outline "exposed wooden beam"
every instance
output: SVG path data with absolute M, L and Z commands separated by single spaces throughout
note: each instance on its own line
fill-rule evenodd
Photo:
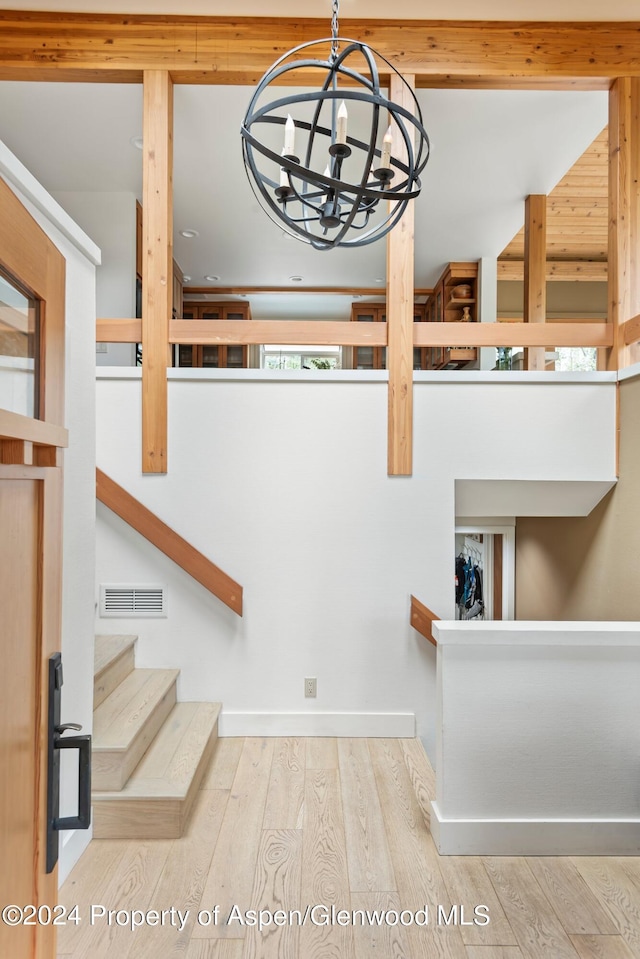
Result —
M 315 18 L 186 17 L 110 14 L 41 13 L 8 10 L 0 12 L 0 80 L 54 80 L 140 82 L 145 70 L 170 70 L 175 82 L 254 84 L 277 57 L 298 44 L 327 36 L 327 20 Z M 402 21 L 341 19 L 341 33 L 365 40 L 404 73 L 416 75 L 417 86 L 529 87 L 560 89 L 607 89 L 612 79 L 621 75 L 640 76 L 639 40 L 637 22 L 546 22 Z
M 607 261 L 546 260 L 546 281 L 587 281 L 606 282 L 607 276 Z M 508 260 L 498 260 L 498 281 L 522 281 L 524 277 L 524 260 Z
M 545 323 L 546 316 L 546 195 L 532 194 L 525 199 L 525 244 L 524 267 L 524 323 Z M 530 348 L 525 353 L 525 368 L 529 370 L 545 370 L 545 353 L 544 348 Z
M 144 473 L 167 473 L 167 407 L 168 403 L 166 371 L 168 359 L 168 329 L 172 308 L 173 253 L 172 248 L 173 220 L 172 214 L 173 110 L 173 84 L 166 70 L 147 70 L 144 76 L 143 123 L 143 202 L 142 311 L 142 469 Z
M 626 322 L 640 314 L 640 264 L 637 253 L 640 246 L 640 79 L 622 76 L 612 85 L 609 98 L 609 320 L 613 326 L 614 342 L 608 358 L 608 369 L 620 369 L 637 361 L 639 348 L 627 342 L 624 330 Z
M 413 334 L 414 296 L 414 203 L 409 202 L 400 220 L 387 236 L 387 360 L 386 364 L 389 375 L 388 388 L 388 449 L 387 468 L 389 476 L 410 476 L 412 472 L 413 432 Z M 390 99 L 412 113 L 415 108 L 411 89 L 415 86 L 415 77 L 404 74 L 404 79 L 397 75 L 391 76 Z M 407 163 L 407 150 L 397 125 L 393 124 L 393 155 L 403 163 Z M 389 212 L 397 207 L 396 201 L 389 201 Z

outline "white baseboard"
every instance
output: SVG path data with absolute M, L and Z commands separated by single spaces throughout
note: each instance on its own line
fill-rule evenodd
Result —
M 91 826 L 88 830 L 80 830 L 66 831 L 59 834 L 58 886 L 60 888 L 68 876 L 74 866 L 92 839 L 93 829 Z
M 431 830 L 438 852 L 442 855 L 533 856 L 636 856 L 640 855 L 640 819 L 548 820 L 477 820 L 447 819 L 442 817 L 436 802 L 431 802 Z
M 348 737 L 370 737 L 413 738 L 416 734 L 415 713 L 347 713 L 325 712 L 285 713 L 233 712 L 223 709 L 218 724 L 219 737 L 246 736 L 257 737 L 261 736 Z

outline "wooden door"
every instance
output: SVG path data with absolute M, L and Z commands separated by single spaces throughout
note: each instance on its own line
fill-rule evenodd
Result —
M 57 897 L 57 870 L 46 873 L 47 703 L 48 658 L 60 647 L 61 595 L 62 476 L 61 449 L 68 442 L 63 423 L 64 369 L 64 259 L 2 180 L 0 184 L 0 454 L 0 653 L 2 657 L 3 688 L 0 701 L 0 905 L 44 907 L 37 917 L 23 911 L 22 921 L 13 926 L 0 921 L 0 955 L 18 959 L 55 959 L 55 928 L 46 907 L 54 907 Z

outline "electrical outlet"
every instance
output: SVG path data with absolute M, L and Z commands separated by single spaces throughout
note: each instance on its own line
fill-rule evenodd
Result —
M 305 678 L 304 682 L 304 686 L 305 698 L 316 698 L 317 694 L 317 678 Z

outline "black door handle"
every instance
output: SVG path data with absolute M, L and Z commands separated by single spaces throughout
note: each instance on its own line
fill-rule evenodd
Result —
M 61 653 L 54 653 L 49 660 L 48 758 L 47 807 L 47 873 L 54 869 L 58 859 L 59 842 L 58 833 L 63 830 L 89 828 L 91 820 L 91 735 L 85 735 L 64 737 L 63 733 L 68 730 L 78 731 L 83 727 L 74 723 L 61 724 L 61 691 L 63 680 Z M 61 749 L 77 749 L 79 758 L 78 801 L 78 816 L 59 817 L 60 766 L 60 753 Z

